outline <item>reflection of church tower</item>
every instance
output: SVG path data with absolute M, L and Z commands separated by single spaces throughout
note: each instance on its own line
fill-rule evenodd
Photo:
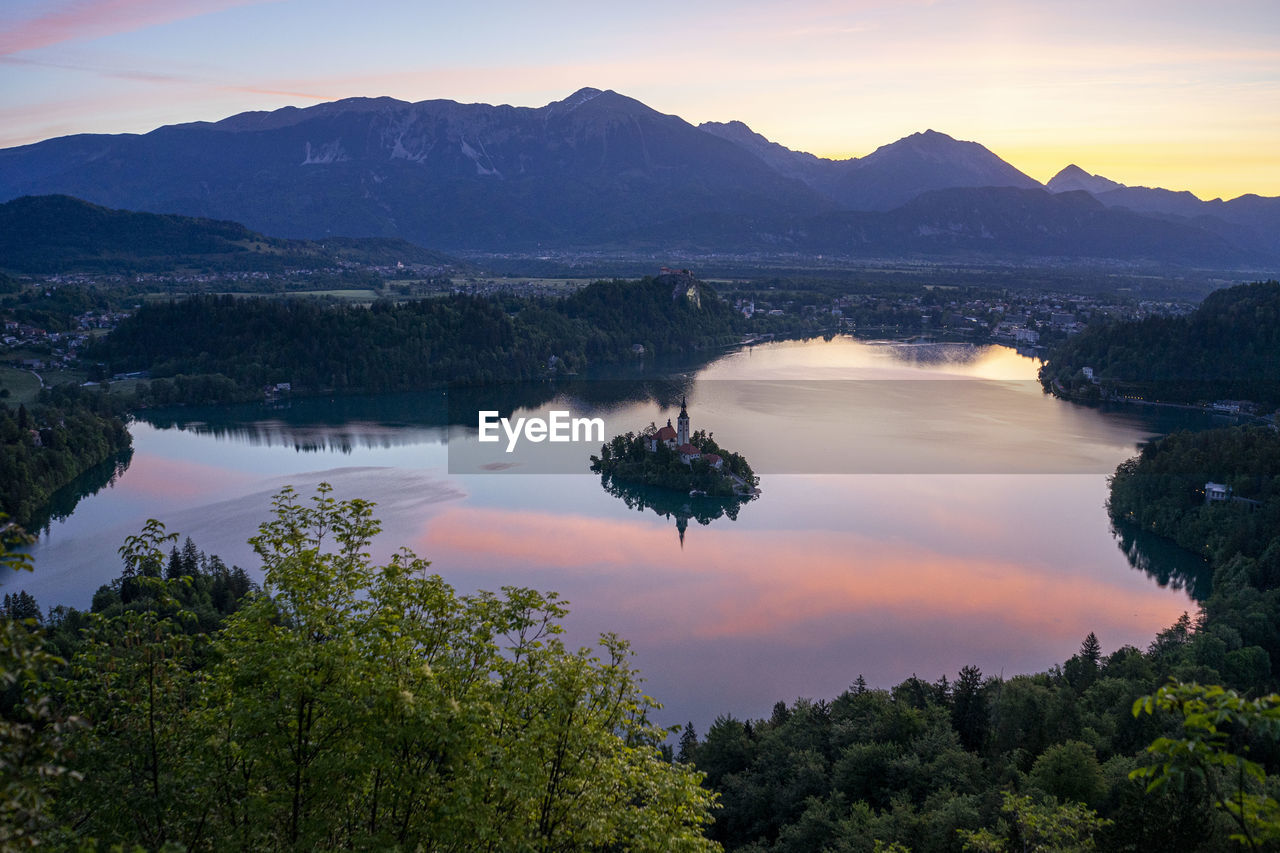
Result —
M 688 526 L 688 516 L 678 515 L 677 518 L 677 523 L 680 545 L 683 548 L 685 533 Z
M 690 430 L 689 432 L 690 420 L 687 411 L 686 401 L 682 397 L 682 407 L 677 420 L 677 447 L 682 446 L 690 443 Z

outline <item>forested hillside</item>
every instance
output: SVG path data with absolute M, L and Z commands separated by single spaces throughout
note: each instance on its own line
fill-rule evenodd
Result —
M 1259 427 L 1176 433 L 1145 447 L 1140 455 L 1120 465 L 1112 482 L 1109 509 L 1114 518 L 1131 522 L 1221 564 L 1237 556 L 1249 560 L 1254 585 L 1260 588 L 1280 587 L 1280 435 L 1274 429 Z M 1205 485 L 1210 481 L 1227 486 L 1232 491 L 1228 500 L 1206 502 Z
M 237 222 L 105 208 L 67 195 L 19 197 L 0 205 L 0 269 L 30 273 L 174 271 L 178 269 L 275 271 L 300 267 L 338 267 L 342 262 L 394 264 L 398 262 L 444 266 L 462 266 L 457 260 L 396 238 L 334 239 L 322 242 L 280 239 L 256 233 Z
M 1274 280 L 1222 289 L 1209 295 L 1193 314 L 1183 317 L 1153 317 L 1138 321 L 1093 326 L 1070 338 L 1051 353 L 1040 375 L 1048 389 L 1055 383 L 1069 391 L 1087 390 L 1090 384 L 1081 371 L 1089 366 L 1106 390 L 1173 402 L 1192 402 L 1221 399 L 1245 399 L 1272 406 L 1280 405 L 1280 283 Z
M 24 525 L 46 504 L 52 494 L 84 472 L 128 448 L 131 440 L 122 420 L 119 403 L 106 395 L 67 387 L 43 391 L 40 400 L 29 409 L 24 404 L 12 409 L 0 402 L 0 511 Z
M 403 303 L 377 302 L 370 308 L 303 301 L 201 297 L 144 306 L 89 354 L 109 363 L 113 372 L 149 371 L 153 379 L 142 402 L 219 402 L 260 396 L 264 385 L 288 382 L 295 392 L 374 392 L 416 389 L 447 383 L 513 382 L 631 358 L 636 343 L 654 357 L 677 355 L 737 342 L 743 319 L 704 284 L 669 276 L 637 282 L 598 282 L 563 300 L 490 299 L 461 295 Z

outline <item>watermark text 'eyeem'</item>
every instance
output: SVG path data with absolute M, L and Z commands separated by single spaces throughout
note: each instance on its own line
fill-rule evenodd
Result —
M 506 453 L 512 453 L 521 438 L 534 443 L 546 441 L 560 443 L 587 441 L 604 443 L 605 426 L 602 418 L 575 418 L 567 410 L 554 410 L 549 412 L 549 418 L 525 417 L 517 418 L 513 424 L 510 419 L 500 416 L 497 410 L 483 410 L 478 412 L 479 442 L 500 442 L 499 430 L 507 436 Z

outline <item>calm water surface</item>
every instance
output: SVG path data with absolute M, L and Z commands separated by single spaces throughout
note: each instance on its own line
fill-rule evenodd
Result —
M 744 453 L 762 475 L 762 496 L 732 510 L 670 494 L 610 495 L 586 468 L 589 448 L 563 445 L 544 467 L 585 473 L 538 474 L 538 460 L 511 462 L 476 442 L 474 424 L 454 416 L 439 393 L 360 399 L 298 401 L 285 411 L 254 407 L 174 413 L 132 426 L 135 451 L 125 473 L 49 527 L 33 550 L 37 571 L 8 585 L 27 589 L 43 604 L 88 605 L 94 588 L 119 574 L 118 546 L 150 516 L 234 564 L 255 565 L 247 540 L 266 517 L 271 496 L 287 483 L 305 494 L 326 480 L 339 496 L 373 499 L 384 526 L 375 557 L 408 544 L 462 592 L 514 584 L 559 591 L 571 604 L 567 638 L 582 645 L 606 629 L 631 639 L 649 692 L 666 704 L 664 724 L 694 720 L 702 731 L 718 713 L 764 717 L 777 699 L 830 698 L 863 674 L 872 685 L 889 686 L 914 673 L 931 680 L 974 663 L 990 674 L 1038 671 L 1066 659 L 1093 630 L 1108 652 L 1127 642 L 1142 646 L 1194 604 L 1186 588 L 1196 561 L 1145 550 L 1141 540 L 1113 533 L 1104 508 L 1107 475 L 1144 440 L 1187 423 L 1188 416 L 1144 410 L 1102 411 L 1047 398 L 1034 382 L 1036 363 L 1006 348 L 876 343 L 840 339 L 763 345 L 646 386 L 593 384 L 511 397 L 517 417 L 562 408 L 606 418 L 610 434 L 673 418 L 685 393 L 694 427 L 712 430 L 721 444 Z

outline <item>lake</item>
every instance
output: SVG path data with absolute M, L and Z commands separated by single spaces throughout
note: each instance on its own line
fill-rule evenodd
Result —
M 776 700 L 834 697 L 861 673 L 872 685 L 889 687 L 914 673 L 931 681 L 971 663 L 989 674 L 1034 672 L 1066 660 L 1092 630 L 1108 653 L 1125 643 L 1145 647 L 1157 632 L 1196 607 L 1190 589 L 1203 595 L 1202 563 L 1189 555 L 1112 528 L 1105 510 L 1107 476 L 1145 440 L 1176 428 L 1207 426 L 1208 416 L 1162 409 L 1082 407 L 1045 396 L 1035 381 L 1037 362 L 1005 347 L 860 341 L 842 338 L 759 345 L 698 366 L 538 385 L 362 398 L 300 399 L 282 408 L 251 406 L 149 413 L 131 426 L 135 448 L 126 470 L 48 527 L 32 549 L 37 571 L 5 585 L 33 593 L 42 605 L 87 606 L 95 588 L 119 574 L 118 547 L 150 517 L 252 572 L 254 556 L 246 541 L 267 516 L 271 496 L 287 484 L 307 495 L 322 481 L 333 484 L 336 497 L 373 499 L 384 529 L 373 550 L 380 560 L 409 545 L 461 592 L 519 585 L 560 592 L 571 604 L 566 636 L 575 646 L 611 630 L 631 641 L 649 693 L 665 704 L 659 723 L 695 722 L 701 732 L 718 714 L 765 717 Z M 524 445 L 516 454 L 477 441 L 476 408 L 532 418 L 559 409 L 604 420 L 609 435 L 674 418 L 685 396 L 693 428 L 711 430 L 721 445 L 745 454 L 761 477 L 761 495 L 741 505 L 652 490 L 607 490 L 586 466 L 600 444 Z

